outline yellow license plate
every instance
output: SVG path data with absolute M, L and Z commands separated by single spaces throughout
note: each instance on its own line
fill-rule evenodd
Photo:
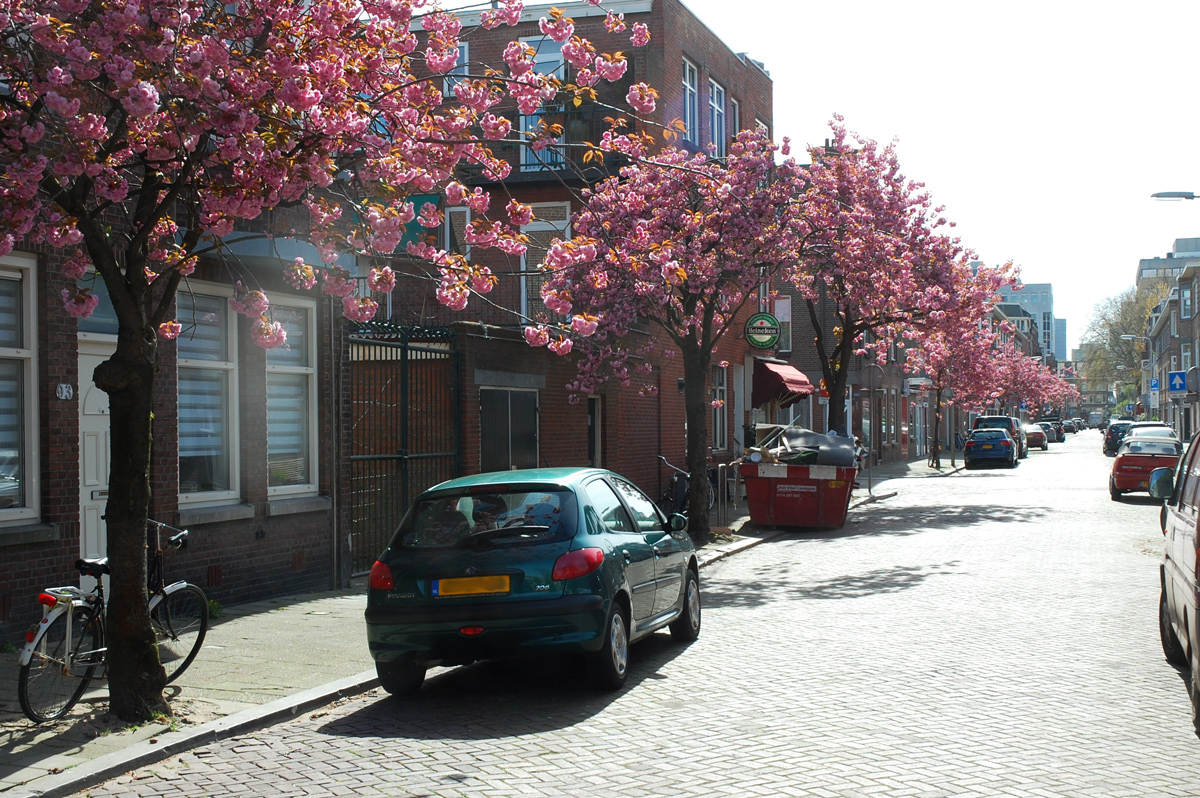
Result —
M 1148 481 L 1140 481 L 1139 483 L 1139 487 L 1143 488 L 1147 488 L 1148 486 Z
M 434 597 L 443 597 L 469 595 L 502 594 L 510 592 L 510 578 L 507 574 L 497 576 L 487 576 L 441 579 L 432 580 L 432 593 Z
M 990 449 L 994 448 L 992 444 L 985 444 L 981 447 L 984 449 Z

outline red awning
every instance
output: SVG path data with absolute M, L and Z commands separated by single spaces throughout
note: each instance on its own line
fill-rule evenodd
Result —
M 785 363 L 772 362 L 756 359 L 754 368 L 752 394 L 752 406 L 757 407 L 777 400 L 780 407 L 786 407 L 815 392 L 815 388 L 804 373 Z

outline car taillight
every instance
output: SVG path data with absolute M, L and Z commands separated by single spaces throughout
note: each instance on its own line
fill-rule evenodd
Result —
M 598 569 L 604 561 L 604 551 L 598 548 L 584 548 L 561 555 L 555 562 L 552 573 L 552 581 L 562 581 L 587 575 Z
M 369 576 L 369 585 L 370 589 L 389 590 L 394 589 L 394 581 L 392 572 L 389 566 L 382 562 L 377 560 L 372 567 Z
M 48 607 L 53 607 L 58 603 L 58 599 L 53 595 L 44 592 L 39 594 L 38 598 L 38 602 Z
M 1011 442 L 1009 441 L 1001 441 L 1000 443 L 1003 447 L 1007 448 L 1011 446 Z

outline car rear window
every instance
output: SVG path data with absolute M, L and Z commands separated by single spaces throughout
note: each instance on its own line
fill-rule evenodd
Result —
M 1012 421 L 1006 418 L 992 418 L 982 417 L 975 420 L 975 429 L 997 428 L 1004 429 L 1011 429 L 1012 425 Z
M 1165 441 L 1146 439 L 1131 439 L 1122 444 L 1122 452 L 1132 454 L 1179 456 L 1182 448 L 1181 444 Z
M 1111 434 L 1123 434 L 1129 429 L 1130 423 L 1115 423 L 1110 426 L 1109 430 Z
M 1003 440 L 1008 437 L 1003 430 L 997 429 L 978 429 L 971 436 L 973 440 Z
M 406 515 L 392 541 L 392 548 L 443 548 L 478 545 L 517 545 L 555 541 L 574 536 L 576 529 L 577 507 L 574 493 L 566 489 L 518 488 L 504 486 L 494 491 L 475 489 L 468 491 L 439 493 L 420 498 Z

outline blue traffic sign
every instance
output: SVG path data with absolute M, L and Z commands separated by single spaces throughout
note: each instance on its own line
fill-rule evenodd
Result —
M 1127 402 L 1126 405 L 1126 411 L 1130 413 L 1134 412 L 1133 411 L 1133 403 L 1131 402 Z
M 1020 411 L 1021 410 L 1027 410 L 1028 408 L 1027 402 L 1023 401 L 1022 401 L 1019 406 Z
M 1186 393 L 1187 389 L 1186 380 L 1186 372 L 1182 371 L 1172 371 L 1168 373 L 1168 389 L 1169 393 Z
M 1156 377 L 1152 377 L 1150 380 L 1150 390 L 1156 392 L 1159 390 L 1159 379 Z

